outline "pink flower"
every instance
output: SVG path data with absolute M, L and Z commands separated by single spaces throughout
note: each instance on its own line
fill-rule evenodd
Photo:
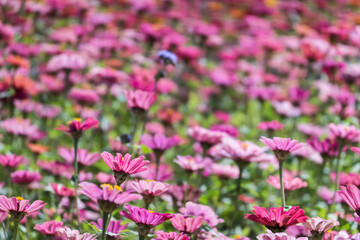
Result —
M 94 235 L 89 234 L 91 233 L 79 234 L 81 233 L 77 230 L 73 230 L 67 227 L 61 227 L 63 228 L 58 228 L 56 231 L 56 235 L 59 239 L 60 240 L 96 240 L 98 236 Z
M 55 129 L 58 130 L 64 131 L 70 133 L 73 137 L 78 139 L 82 134 L 82 132 L 93 127 L 97 127 L 97 126 L 99 123 L 100 122 L 92 118 L 89 118 L 82 122 L 82 119 L 74 119 L 73 121 L 69 122 L 68 121 L 68 126 L 62 125 L 58 125 L 60 126 Z
M 38 140 L 46 136 L 46 133 L 39 130 L 39 129 L 36 125 L 32 125 L 30 121 L 30 119 L 14 118 L 10 118 L 4 120 L 0 122 L 0 127 L 4 129 L 4 131 L 15 135 L 23 136 L 28 137 L 31 139 Z
M 325 158 L 329 158 L 336 157 L 338 154 L 339 149 L 338 148 L 338 143 L 335 141 L 328 138 L 326 138 L 322 141 L 317 138 L 312 138 L 307 141 L 310 146 L 316 151 L 321 154 L 322 157 Z
M 145 160 L 144 161 L 145 156 L 141 156 L 137 158 L 131 159 L 132 157 L 133 156 L 127 153 L 123 158 L 123 155 L 117 152 L 115 157 L 111 154 L 107 152 L 102 152 L 101 156 L 107 165 L 113 170 L 114 174 L 114 176 L 118 185 L 120 185 L 126 180 L 127 176 L 133 174 L 145 171 L 147 168 L 143 167 L 149 163 L 149 161 Z
M 122 225 L 121 224 L 121 220 L 113 221 L 111 220 L 109 223 L 107 230 L 107 237 L 110 239 L 115 238 L 113 239 L 117 239 L 117 238 L 121 232 L 122 231 L 126 229 L 129 224 L 129 223 Z M 97 222 L 90 222 L 100 231 L 102 231 L 103 227 L 103 221 L 102 219 L 98 219 Z
M 360 155 L 360 148 L 359 147 L 351 147 L 350 149 L 351 149 L 351 151 L 355 152 L 357 154 Z M 0 157 L 2 157 L 0 156 Z M 1 158 L 0 159 L 1 159 Z
M 298 189 L 303 188 L 308 186 L 307 182 L 306 182 L 301 179 L 297 177 L 292 176 L 284 172 L 284 177 L 283 179 L 284 183 L 284 187 L 285 191 L 292 191 Z M 280 189 L 280 180 L 279 176 L 269 176 L 269 177 L 267 180 L 268 183 L 277 189 Z
M 143 224 L 151 228 L 160 224 L 167 220 L 172 218 L 173 216 L 172 214 L 166 213 L 165 214 L 153 212 L 143 208 L 140 208 L 135 206 L 125 205 L 125 207 L 128 211 L 129 212 L 124 211 L 120 211 L 120 215 L 124 216 L 125 217 L 139 225 Z
M 262 142 L 266 145 L 272 150 L 273 150 L 275 154 L 279 161 L 285 161 L 290 155 L 290 153 L 300 148 L 305 144 L 302 143 L 298 143 L 298 141 L 297 140 L 293 140 L 289 138 L 285 138 L 275 137 L 272 139 L 267 138 L 263 136 L 262 136 L 260 140 Z
M 0 164 L 6 168 L 15 168 L 19 166 L 24 161 L 24 157 L 21 155 L 9 154 L 5 154 L 7 155 L 0 155 Z
M 41 224 L 36 224 L 34 228 L 36 230 L 40 232 L 41 234 L 46 235 L 55 235 L 57 229 L 63 226 L 63 222 L 59 222 L 55 220 L 51 220 L 53 221 L 44 222 Z
M 320 233 L 322 234 L 329 231 L 332 228 L 340 224 L 339 222 L 333 219 L 329 220 L 326 220 L 319 217 L 314 217 L 307 220 L 307 221 L 302 224 L 311 231 L 312 235 L 316 235 Z
M 100 154 L 98 153 L 89 153 L 89 151 L 85 149 L 78 149 L 77 152 L 77 159 L 78 163 L 84 166 L 90 166 L 100 159 Z M 58 154 L 68 163 L 72 164 L 74 161 L 74 155 L 75 155 L 73 147 L 72 149 L 65 148 L 63 147 L 59 147 L 58 150 Z
M 139 90 L 134 91 L 130 90 L 124 92 L 126 98 L 128 103 L 128 106 L 132 109 L 136 109 L 144 111 L 146 111 L 154 104 L 157 99 L 157 97 L 156 93 Z
M 51 58 L 47 64 L 47 71 L 54 72 L 60 71 L 63 70 L 80 70 L 86 67 L 87 63 L 86 58 L 82 55 L 77 53 L 67 52 L 59 55 L 57 55 Z
M 360 192 L 358 188 L 353 184 L 346 184 L 346 186 L 340 186 L 341 191 L 339 191 L 337 192 L 346 203 L 360 216 Z
M 170 221 L 175 228 L 179 231 L 186 234 L 190 235 L 200 228 L 202 224 L 203 217 L 199 216 L 192 218 L 185 218 L 183 215 L 179 214 L 175 214 L 174 216 Z
M 118 185 L 113 186 L 109 184 L 102 184 L 100 189 L 97 185 L 87 182 L 83 182 L 78 185 L 82 188 L 81 194 L 88 196 L 93 202 L 97 203 L 102 211 L 106 213 L 111 213 L 119 207 L 119 206 L 131 201 L 141 199 L 141 195 L 126 192 L 122 192 L 122 190 Z
M 326 204 L 330 204 L 332 203 L 332 199 L 334 195 L 334 191 L 332 191 L 326 187 L 322 187 L 317 190 L 317 194 L 324 200 L 328 203 Z M 342 199 L 339 194 L 336 194 L 335 196 L 334 203 L 338 203 L 342 202 Z
M 61 197 L 74 197 L 75 193 L 74 189 L 70 188 L 68 188 L 60 184 L 52 183 L 50 185 L 53 190 L 55 193 L 57 195 Z
M 230 136 L 234 137 L 238 137 L 239 136 L 239 132 L 237 128 L 237 127 L 234 126 L 229 124 L 215 124 L 210 127 L 210 130 L 215 131 L 223 132 L 229 135 Z
M 131 182 L 130 185 L 132 189 L 133 189 L 140 194 L 144 196 L 146 195 L 157 196 L 158 196 L 162 194 L 168 190 L 170 186 L 169 184 L 156 181 L 140 180 L 141 181 L 136 180 L 135 182 Z
M 166 181 L 172 179 L 173 175 L 173 170 L 170 165 L 166 164 L 160 164 L 159 167 L 158 177 L 157 181 Z M 153 163 L 148 165 L 149 167 L 147 170 L 133 175 L 135 177 L 139 177 L 144 179 L 155 180 L 156 176 L 156 167 L 155 163 Z
M 208 206 L 191 202 L 187 202 L 185 206 L 186 207 L 181 208 L 180 211 L 183 215 L 188 216 L 204 217 L 203 218 L 204 222 L 206 222 L 210 227 L 214 227 L 218 224 L 223 222 L 223 219 L 218 218 L 213 209 L 212 209 Z
M 37 172 L 30 172 L 26 170 L 18 170 L 11 174 L 12 182 L 19 184 L 24 184 L 28 185 L 34 182 L 36 182 L 42 179 L 42 176 Z
M 266 149 L 258 146 L 251 142 L 242 142 L 234 138 L 229 137 L 225 137 L 220 144 L 216 145 L 209 150 L 209 153 L 217 158 L 228 158 L 232 159 L 237 163 L 246 162 L 248 163 L 256 161 L 256 157 L 258 157 L 263 154 Z
M 178 155 L 176 159 L 173 161 L 176 163 L 182 168 L 189 171 L 197 171 L 203 169 L 205 166 L 200 155 L 194 156 L 196 157 L 188 156 L 182 156 Z
M 274 121 L 264 122 L 260 122 L 258 125 L 258 129 L 265 131 L 272 131 L 281 130 L 283 128 L 283 124 L 278 122 L 277 120 L 272 120 Z
M 168 138 L 163 134 L 159 133 L 158 133 L 153 136 L 149 135 L 151 134 L 146 134 L 142 135 L 140 141 L 142 142 L 141 143 L 155 151 L 158 151 L 163 152 L 171 148 L 179 143 L 179 139 L 176 136 Z
M 360 133 L 360 131 L 355 128 L 355 126 L 347 126 L 340 124 L 338 124 L 330 123 L 328 126 L 332 135 L 336 137 L 340 142 L 340 144 L 345 144 L 345 145 L 349 143 L 355 143 L 359 141 Z
M 217 164 L 215 163 L 211 165 L 211 173 L 217 175 L 219 178 L 224 179 L 237 179 L 239 175 L 239 168 L 236 166 L 227 165 Z
M 271 231 L 267 231 L 269 232 L 265 234 L 261 234 L 257 236 L 257 239 L 260 240 L 308 240 L 308 238 L 307 237 L 303 237 L 297 238 L 293 236 L 289 235 L 286 233 L 285 232 L 281 233 L 272 233 Z
M 190 237 L 187 235 L 182 233 L 170 232 L 171 233 L 160 231 L 156 231 L 155 233 L 157 237 L 155 239 L 153 238 L 152 240 L 190 240 Z
M 196 127 L 189 128 L 187 134 L 196 141 L 201 143 L 204 144 L 213 145 L 217 143 L 221 142 L 222 138 L 227 135 L 226 134 L 222 132 L 210 130 L 207 129 L 199 126 L 194 126 Z
M 38 211 L 44 207 L 47 204 L 40 200 L 35 201 L 31 204 L 29 204 L 30 200 L 25 200 L 20 197 L 15 197 L 7 198 L 6 196 L 2 195 L 0 197 L 0 211 L 6 212 L 7 213 L 11 215 L 12 220 L 16 222 L 20 222 L 23 218 L 25 215 L 33 213 Z
M 69 93 L 68 95 L 68 99 L 69 98 L 79 103 L 79 104 L 88 105 L 93 105 L 99 102 L 100 100 L 100 98 L 96 91 L 88 89 L 72 88 Z
M 308 217 L 304 215 L 305 211 L 297 206 L 293 206 L 289 211 L 284 211 L 284 207 L 273 208 L 267 209 L 263 207 L 254 206 L 253 213 L 255 214 L 245 214 L 245 218 L 261 224 L 265 226 L 273 232 L 280 232 L 285 231 L 287 227 L 300 223 L 305 222 Z
M 149 233 L 152 228 L 162 223 L 167 220 L 172 218 L 173 216 L 172 214 L 166 213 L 165 214 L 153 212 L 143 208 L 138 208 L 140 207 L 126 205 L 125 207 L 129 212 L 129 213 L 125 211 L 120 211 L 119 213 L 123 216 L 136 223 L 138 227 L 139 239 L 145 239 L 145 238 Z

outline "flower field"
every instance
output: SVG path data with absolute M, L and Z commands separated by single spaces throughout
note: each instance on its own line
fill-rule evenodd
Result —
M 0 240 L 190 240 L 360 240 L 360 62 L 360 0 L 42 0 L 0 0 Z

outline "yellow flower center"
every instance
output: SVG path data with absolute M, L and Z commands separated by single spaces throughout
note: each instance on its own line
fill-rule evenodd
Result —
M 278 2 L 277 4 L 277 0 L 265 0 L 264 2 L 266 6 L 270 7 L 274 7 L 277 6 Z
M 147 211 L 150 213 L 154 213 L 154 211 L 150 210 Z
M 240 238 L 242 236 L 238 235 L 234 235 L 233 238 Z
M 122 161 L 124 161 L 124 157 L 122 157 Z
M 18 196 L 17 198 L 16 196 L 17 201 L 20 201 L 25 200 L 23 198 Z
M 69 125 L 74 121 L 81 122 L 82 122 L 82 119 L 80 118 L 74 118 L 73 121 L 68 121 L 67 124 L 68 125 Z
M 192 158 L 188 158 L 187 161 L 190 162 L 194 162 L 194 159 Z
M 103 188 L 107 187 L 109 190 L 113 190 L 115 188 L 110 184 L 101 184 L 102 189 Z
M 244 143 L 241 144 L 241 145 L 243 149 L 246 149 L 250 146 L 248 144 Z
M 114 189 L 119 191 L 123 191 L 123 189 L 118 185 L 114 185 Z

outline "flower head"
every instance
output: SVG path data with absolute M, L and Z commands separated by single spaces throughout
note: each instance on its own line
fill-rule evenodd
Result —
M 133 174 L 145 171 L 147 168 L 143 167 L 149 163 L 149 161 L 145 160 L 144 161 L 145 156 L 141 156 L 137 158 L 132 159 L 132 155 L 128 154 L 128 153 L 124 156 L 120 153 L 116 153 L 115 157 L 111 154 L 107 152 L 102 152 L 101 156 L 107 165 L 113 170 L 114 174 L 114 176 L 118 185 L 120 185 L 126 180 L 127 176 Z
M 133 111 L 138 112 L 145 112 L 154 104 L 157 99 L 157 97 L 156 93 L 139 90 L 134 91 L 130 90 L 124 92 L 126 99 L 127 99 L 128 105 Z
M 96 235 L 93 235 L 89 233 L 79 234 L 81 233 L 77 230 L 74 230 L 67 227 L 61 227 L 56 230 L 56 235 L 59 239 L 60 240 L 95 240 L 97 239 Z
M 20 222 L 24 217 L 25 215 L 30 214 L 31 214 L 38 211 L 44 207 L 47 204 L 40 200 L 35 201 L 31 204 L 29 204 L 30 200 L 24 200 L 23 198 L 19 197 L 14 197 L 8 198 L 4 195 L 0 195 L 0 211 L 6 212 L 6 213 L 10 214 L 12 220 L 16 222 Z
M 182 233 L 170 232 L 171 233 L 160 231 L 156 231 L 155 233 L 157 237 L 154 239 L 151 240 L 190 240 L 190 237 L 187 235 Z
M 253 213 L 255 214 L 245 214 L 245 218 L 264 225 L 273 232 L 280 232 L 284 231 L 288 227 L 300 223 L 305 222 L 308 217 L 304 215 L 305 211 L 297 206 L 293 206 L 289 211 L 284 211 L 284 207 L 273 208 L 267 209 L 263 207 L 254 206 Z
M 360 190 L 353 184 L 346 184 L 346 186 L 340 186 L 341 191 L 339 191 L 337 192 L 346 203 L 360 216 Z
M 24 157 L 21 155 L 9 154 L 5 154 L 7 155 L 0 155 L 0 164 L 6 168 L 15 168 L 20 165 L 24 161 Z
M 136 181 L 130 183 L 131 188 L 135 190 L 138 193 L 142 195 L 145 202 L 148 205 L 152 202 L 155 197 L 161 195 L 165 192 L 170 188 L 169 184 L 156 181 L 148 180 L 139 180 L 141 181 L 136 180 Z
M 329 231 L 332 228 L 340 224 L 339 223 L 339 222 L 333 219 L 329 220 L 326 220 L 319 217 L 314 217 L 309 219 L 305 222 L 303 224 L 306 228 L 310 230 L 312 235 L 318 237 L 322 237 L 324 233 Z
M 107 239 L 116 239 L 118 238 L 121 231 L 125 230 L 129 224 L 129 223 L 122 225 L 121 224 L 121 220 L 113 221 L 111 220 L 109 223 L 107 230 Z M 91 222 L 98 230 L 102 231 L 103 227 L 103 221 L 102 219 L 98 219 L 97 222 Z
M 159 59 L 165 63 L 163 64 L 170 64 L 175 65 L 177 62 L 177 56 L 173 53 L 169 51 L 165 50 L 162 50 L 158 51 L 157 55 L 158 59 Z
M 119 207 L 119 206 L 131 201 L 141 199 L 141 195 L 126 192 L 122 192 L 122 188 L 117 185 L 113 186 L 109 184 L 102 184 L 100 189 L 97 185 L 87 182 L 83 182 L 78 185 L 82 188 L 80 193 L 89 197 L 93 202 L 97 203 L 102 211 L 106 213 L 111 213 Z
M 200 228 L 202 224 L 203 217 L 199 216 L 192 218 L 189 217 L 187 218 L 180 214 L 175 214 L 174 216 L 170 221 L 175 228 L 179 231 L 190 235 Z
M 79 139 L 84 131 L 93 127 L 96 127 L 99 123 L 100 122 L 92 118 L 89 118 L 82 122 L 82 119 L 78 119 L 78 118 L 72 121 L 68 122 L 68 126 L 62 125 L 55 129 L 70 133 L 73 137 L 75 139 Z
M 298 143 L 298 141 L 297 140 L 293 140 L 289 138 L 285 138 L 275 137 L 272 139 L 267 138 L 263 136 L 262 136 L 260 140 L 262 142 L 272 150 L 273 150 L 275 154 L 279 161 L 284 161 L 289 157 L 290 153 L 300 148 L 305 144 L 302 143 Z
M 285 232 L 281 233 L 272 233 L 271 231 L 267 231 L 269 232 L 265 234 L 261 234 L 257 236 L 257 239 L 260 240 L 305 240 L 309 239 L 307 237 L 303 237 L 297 238 L 294 236 L 289 235 L 286 233 Z
M 53 221 L 44 222 L 41 224 L 36 224 L 34 228 L 36 230 L 40 232 L 41 234 L 46 235 L 55 235 L 57 229 L 63 226 L 63 222 L 59 222 L 55 220 L 51 220 Z
M 355 128 L 357 127 L 353 126 L 346 126 L 346 125 L 330 123 L 328 126 L 333 136 L 338 140 L 340 145 L 346 145 L 350 143 L 354 143 L 359 142 L 360 136 L 360 131 Z

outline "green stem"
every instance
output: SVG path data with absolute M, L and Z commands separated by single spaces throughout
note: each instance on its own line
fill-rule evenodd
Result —
M 14 222 L 14 240 L 18 239 L 17 238 L 18 232 L 18 228 L 19 222 Z
M 106 238 L 106 234 L 108 226 L 108 222 L 109 214 L 107 213 L 103 213 L 103 218 L 102 235 L 101 240 L 105 240 Z
M 157 182 L 158 178 L 159 169 L 160 161 L 160 156 L 157 156 L 155 153 L 156 157 L 156 172 L 155 179 Z
M 78 145 L 78 139 L 76 138 L 74 138 L 74 167 L 75 171 L 74 176 L 74 182 L 75 196 L 74 201 L 75 199 L 75 203 L 76 217 L 78 227 L 81 231 L 81 228 L 79 218 L 78 200 L 78 178 L 79 180 L 78 167 L 77 155 Z
M 341 154 L 344 146 L 340 146 L 339 149 L 338 155 L 336 161 L 335 172 L 336 170 L 336 176 L 335 181 L 333 186 L 334 186 L 333 190 L 334 192 L 332 198 L 332 200 L 328 208 L 327 216 L 331 210 L 335 200 L 337 187 L 338 187 L 339 170 L 339 169 Z
M 279 169 L 280 181 L 281 193 L 281 197 L 282 207 L 285 207 L 286 205 L 285 194 L 284 190 L 283 177 L 283 164 L 286 162 L 280 160 L 279 163 Z
M 135 139 L 136 131 L 138 126 L 139 120 L 137 114 L 134 114 L 134 119 L 135 117 L 133 128 L 131 135 L 131 140 L 132 154 L 131 154 L 132 156 L 135 152 Z

